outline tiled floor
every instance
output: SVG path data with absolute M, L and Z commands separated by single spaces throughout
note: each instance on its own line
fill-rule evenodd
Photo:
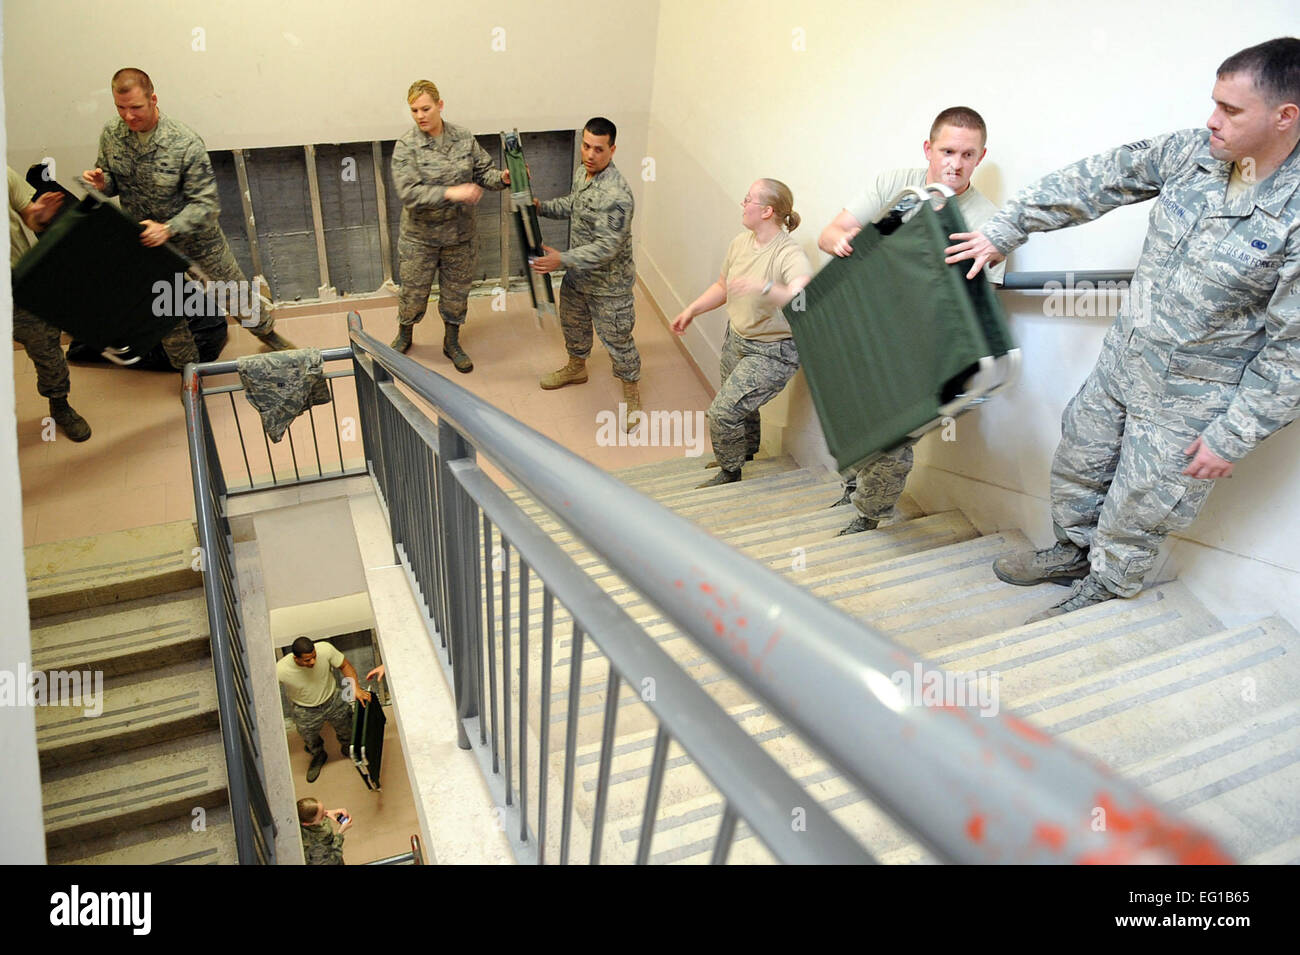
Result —
M 36 393 L 34 368 L 19 349 L 14 358 L 25 546 L 193 517 L 193 499 L 178 376 L 160 372 L 140 372 L 104 365 L 73 365 L 70 401 L 94 430 L 89 441 L 77 445 L 57 433 L 52 441 L 42 423 L 48 412 L 47 402 Z M 539 331 L 525 294 L 511 294 L 507 311 L 492 311 L 490 297 L 473 297 L 462 343 L 476 364 L 472 374 L 458 375 L 441 353 L 442 326 L 433 307 L 416 331 L 411 356 L 545 434 L 600 467 L 611 470 L 684 454 L 682 447 L 600 446 L 597 412 L 616 410 L 622 394 L 604 348 L 597 343 L 589 362 L 590 382 L 545 393 L 537 385 L 539 377 L 565 363 L 562 335 L 553 318 Z M 642 358 L 641 397 L 645 408 L 690 413 L 706 410 L 711 396 L 657 313 L 638 289 L 636 339 Z M 334 313 L 280 318 L 278 329 L 298 345 L 324 347 L 346 345 L 346 307 Z M 209 397 L 210 412 L 232 483 L 245 478 L 229 397 Z M 324 469 L 337 464 L 339 445 L 349 464 L 360 458 L 360 441 L 336 442 L 332 411 L 321 405 L 314 412 Z M 255 481 L 270 471 L 255 415 L 242 396 L 234 397 Z M 365 328 L 386 343 L 396 331 L 396 303 L 368 307 L 362 312 Z M 260 351 L 259 343 L 246 331 L 232 326 L 223 360 Z M 304 417 L 293 427 L 296 453 L 314 469 L 309 422 Z M 355 413 L 355 399 L 346 379 L 335 381 L 340 422 Z M 271 448 L 278 471 L 292 473 L 287 441 Z

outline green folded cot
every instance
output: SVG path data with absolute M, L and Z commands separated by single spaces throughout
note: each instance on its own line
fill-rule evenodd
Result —
M 905 191 L 888 204 L 886 213 L 854 236 L 851 256 L 832 259 L 806 287 L 802 310 L 797 300 L 786 309 L 814 403 L 830 451 L 842 473 L 847 473 L 975 406 L 1011 384 L 1018 378 L 1020 354 L 1013 344 L 1002 309 L 984 275 L 967 281 L 968 264 L 946 265 L 943 251 L 952 233 L 969 231 L 948 189 L 935 185 Z
M 142 227 L 94 191 L 61 214 L 12 269 L 14 303 L 99 350 L 117 364 L 132 364 L 149 352 L 177 322 L 174 289 L 183 282 L 190 262 L 170 244 L 148 249 L 139 243 Z M 164 299 L 156 285 L 166 284 L 165 309 L 155 306 Z
M 538 212 L 534 204 L 530 178 L 523 152 L 518 129 L 509 133 L 501 132 L 503 153 L 511 180 L 511 199 L 525 275 L 529 283 L 529 288 L 540 328 L 544 315 L 556 315 L 555 297 L 550 275 L 536 272 L 531 267 L 531 258 L 544 256 Z

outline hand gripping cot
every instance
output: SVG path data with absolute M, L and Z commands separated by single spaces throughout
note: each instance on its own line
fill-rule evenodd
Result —
M 142 227 L 94 190 L 61 215 L 41 235 L 39 242 L 13 266 L 13 301 L 44 320 L 101 351 L 106 358 L 118 364 L 133 364 L 158 344 L 167 332 L 185 318 L 175 309 L 176 287 L 183 281 L 190 262 L 170 244 L 148 249 L 139 243 Z M 167 286 L 165 310 L 154 307 L 162 298 L 154 286 L 161 281 Z
M 529 282 L 530 293 L 540 328 L 544 315 L 556 315 L 555 298 L 550 275 L 535 272 L 531 267 L 531 259 L 545 254 L 542 244 L 539 216 L 533 201 L 534 197 L 518 131 L 517 129 L 509 133 L 501 132 L 503 152 L 511 181 L 511 200 L 523 257 L 524 272 Z
M 1013 384 L 1019 375 L 1020 353 L 1013 343 L 1001 308 L 984 274 L 967 281 L 968 263 L 944 264 L 949 234 L 968 230 L 949 189 L 938 185 L 907 189 L 887 205 L 885 213 L 854 236 L 851 256 L 832 259 L 805 289 L 804 309 L 786 306 L 794 337 L 826 441 L 840 471 L 846 473 L 959 415 Z
M 386 717 L 372 682 L 368 688 L 371 693 L 370 704 L 364 704 L 358 698 L 353 705 L 353 734 L 350 746 L 350 756 L 358 772 L 369 790 L 381 791 L 380 778 Z

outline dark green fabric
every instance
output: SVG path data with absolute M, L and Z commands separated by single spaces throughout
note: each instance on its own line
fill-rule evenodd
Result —
M 372 692 L 371 702 L 365 705 L 358 700 L 353 703 L 353 734 L 351 748 L 351 756 L 358 771 L 369 790 L 379 790 L 386 717 L 377 695 Z
M 555 298 L 550 274 L 535 273 L 530 266 L 530 257 L 542 257 L 545 253 L 541 240 L 542 235 L 538 211 L 534 205 L 530 178 L 518 133 L 502 133 L 503 153 L 511 181 L 512 197 L 516 199 L 513 210 L 523 263 L 524 274 L 529 280 L 529 288 L 534 308 L 540 311 L 554 312 Z M 529 240 L 530 233 L 535 241 Z
M 936 212 L 928 202 L 909 220 L 883 236 L 897 220 L 866 226 L 852 241 L 854 252 L 847 258 L 833 258 L 806 287 L 804 311 L 792 306 L 786 309 L 812 397 L 830 450 L 840 470 L 846 470 L 904 442 L 910 432 L 933 421 L 983 357 L 1002 355 L 1013 347 L 1001 308 L 984 275 L 969 282 L 964 276 L 969 264 L 945 265 L 943 252 L 951 233 L 968 231 L 954 202 Z
M 188 269 L 188 261 L 171 247 L 144 248 L 138 239 L 142 228 L 114 206 L 87 196 L 60 217 L 44 232 L 35 247 L 20 259 L 13 271 L 14 302 L 52 324 L 97 348 L 130 346 L 136 355 L 148 352 L 178 320 L 174 317 L 153 315 L 155 281 L 164 280 L 171 289 L 176 275 Z

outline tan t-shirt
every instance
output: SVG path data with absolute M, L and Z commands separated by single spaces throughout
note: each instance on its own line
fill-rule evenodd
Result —
M 928 167 L 913 169 L 897 169 L 880 174 L 871 186 L 858 195 L 846 209 L 863 226 L 875 220 L 884 210 L 885 205 L 906 188 L 924 186 L 928 177 Z M 972 230 L 978 231 L 985 222 L 998 212 L 998 208 L 972 185 L 960 195 L 956 197 L 957 205 L 967 226 Z M 1001 285 L 1006 265 L 1004 260 L 994 266 L 986 266 L 984 271 L 989 281 Z
M 730 242 L 722 268 L 723 284 L 742 277 L 754 278 L 762 283 L 787 284 L 800 277 L 811 276 L 813 268 L 801 247 L 782 229 L 762 248 L 756 244 L 754 234 L 747 229 Z M 737 334 L 750 340 L 773 341 L 792 337 L 790 326 L 781 309 L 760 296 L 748 295 L 728 298 L 727 305 L 731 328 Z
M 329 701 L 338 687 L 332 675 L 332 668 L 338 668 L 345 659 L 343 654 L 327 641 L 315 641 L 316 659 L 313 667 L 298 666 L 292 653 L 287 654 L 278 661 L 276 666 L 277 678 L 285 687 L 289 701 L 302 706 L 319 706 Z
M 11 266 L 17 262 L 31 247 L 20 212 L 30 205 L 33 189 L 12 167 L 7 167 L 7 174 L 9 202 Z

